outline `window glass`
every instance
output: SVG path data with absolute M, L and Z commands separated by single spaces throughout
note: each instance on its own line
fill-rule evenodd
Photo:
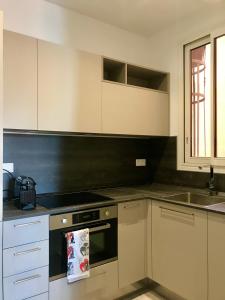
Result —
M 210 157 L 211 153 L 211 128 L 210 124 L 211 116 L 210 93 L 210 60 L 211 44 L 206 44 L 199 47 L 195 48 L 190 51 L 190 77 L 191 83 L 190 106 L 191 145 L 190 143 L 192 157 Z
M 216 102 L 216 144 L 216 156 L 219 157 L 225 157 L 225 36 L 223 36 L 216 39 L 216 84 L 215 88 Z

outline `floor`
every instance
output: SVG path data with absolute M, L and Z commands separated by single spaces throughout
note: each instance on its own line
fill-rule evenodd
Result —
M 134 300 L 166 300 L 166 298 L 163 298 L 157 295 L 157 294 L 153 292 L 150 292 L 146 293 L 133 299 Z

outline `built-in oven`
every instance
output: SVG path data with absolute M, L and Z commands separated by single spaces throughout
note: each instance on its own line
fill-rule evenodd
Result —
M 65 235 L 68 232 L 74 231 L 86 228 L 89 228 L 89 254 L 90 268 L 116 260 L 117 260 L 117 229 L 118 225 L 117 216 L 117 206 L 107 206 L 109 207 L 104 207 L 63 214 L 54 215 L 50 216 L 50 225 L 49 248 L 49 276 L 51 281 L 66 276 L 67 269 L 67 245 Z

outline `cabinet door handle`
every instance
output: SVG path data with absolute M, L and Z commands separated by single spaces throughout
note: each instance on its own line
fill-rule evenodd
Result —
M 19 284 L 32 280 L 42 277 L 41 276 L 40 274 L 38 274 L 25 278 L 15 281 L 14 282 L 15 285 Z
M 34 252 L 42 250 L 41 249 L 41 247 L 36 247 L 38 248 L 35 248 L 23 251 L 14 253 L 14 256 L 18 256 L 23 255 Z
M 195 216 L 194 213 L 189 213 L 177 210 L 164 207 L 160 206 L 159 208 L 162 210 L 165 210 L 173 212 L 178 213 L 185 215 L 194 217 Z
M 124 204 L 124 209 L 134 208 L 140 206 L 140 203 L 133 203 L 129 204 Z
M 111 224 L 108 223 L 104 225 L 91 228 L 89 230 L 90 234 L 92 232 L 95 232 L 107 229 L 111 228 Z
M 102 276 L 106 274 L 106 271 L 102 271 L 102 272 L 97 274 L 91 275 L 90 279 L 91 278 L 94 278 L 100 276 Z
M 41 223 L 41 221 L 35 221 L 33 222 L 26 223 L 20 224 L 14 224 L 14 228 L 18 228 L 25 227 L 33 225 L 36 225 Z

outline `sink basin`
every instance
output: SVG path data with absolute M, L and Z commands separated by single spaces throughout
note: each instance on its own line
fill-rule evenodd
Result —
M 182 193 L 166 197 L 164 198 L 166 199 L 181 202 L 199 205 L 202 206 L 208 206 L 220 203 L 225 202 L 225 197 L 213 196 L 202 194 L 187 192 L 183 193 Z

